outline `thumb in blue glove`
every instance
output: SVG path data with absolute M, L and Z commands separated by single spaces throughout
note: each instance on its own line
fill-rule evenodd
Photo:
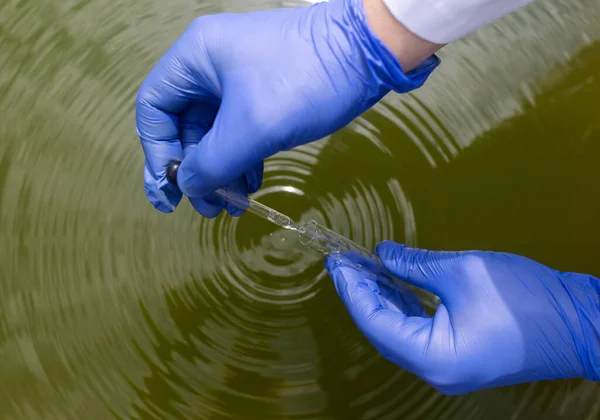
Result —
M 326 259 L 326 266 L 335 283 L 336 289 L 358 328 L 384 357 L 422 378 L 442 393 L 454 395 L 487 388 L 541 380 L 564 378 L 584 378 L 600 381 L 600 280 L 587 275 L 558 272 L 524 257 L 510 254 L 478 251 L 460 252 L 437 252 L 410 248 L 391 242 L 382 242 L 376 250 L 388 270 L 397 278 L 438 295 L 442 301 L 433 317 L 428 316 L 409 292 L 398 293 L 368 280 L 358 271 L 338 264 L 332 259 Z

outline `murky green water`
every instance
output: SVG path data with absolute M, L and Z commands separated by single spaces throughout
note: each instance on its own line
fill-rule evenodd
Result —
M 145 198 L 142 185 L 142 152 L 135 133 L 134 101 L 137 88 L 153 64 L 195 16 L 206 13 L 289 6 L 289 2 L 114 0 L 4 0 L 0 5 L 0 419 L 192 419 L 597 419 L 600 415 L 600 385 L 582 381 L 539 383 L 445 398 L 378 355 L 354 327 L 323 269 L 321 256 L 310 254 L 252 215 L 204 220 L 186 203 L 170 216 L 155 212 Z M 369 248 L 385 238 L 427 248 L 450 249 L 482 248 L 520 253 L 559 269 L 600 275 L 599 251 L 600 173 L 597 162 L 600 154 L 600 11 L 596 0 L 548 0 L 531 6 L 442 51 L 443 65 L 424 88 L 408 96 L 393 95 L 339 134 L 269 160 L 260 199 L 299 220 L 312 216 Z

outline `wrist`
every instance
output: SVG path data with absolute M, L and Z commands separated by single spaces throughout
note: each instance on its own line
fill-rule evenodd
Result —
M 398 60 L 404 72 L 407 73 L 415 69 L 428 58 L 444 46 L 441 44 L 436 44 L 423 39 L 413 33 L 395 18 L 382 0 L 361 0 L 363 5 L 367 23 L 373 32 Z
M 585 371 L 585 378 L 594 381 L 600 381 L 600 279 L 589 275 L 574 273 L 560 273 L 563 284 L 570 296 L 578 316 L 582 333 L 582 337 L 576 337 L 576 343 Z
M 392 90 L 398 93 L 405 93 L 421 87 L 440 62 L 438 57 L 413 44 L 409 49 L 419 52 L 411 55 L 411 70 L 406 71 L 397 56 L 401 51 L 397 43 L 387 43 L 397 51 L 392 51 L 374 31 L 368 21 L 367 14 L 364 3 L 367 0 L 330 0 L 329 4 L 332 8 L 331 16 L 338 27 L 342 27 L 348 44 L 353 45 L 358 49 L 349 52 L 347 58 L 352 61 L 350 65 L 354 67 L 359 66 L 362 70 L 362 74 L 369 79 L 371 87 L 377 91 L 377 97 L 381 93 L 386 93 Z M 382 16 L 376 11 L 374 16 L 371 9 L 369 15 L 377 17 L 374 24 L 378 32 L 382 34 L 388 29 L 389 20 L 384 18 L 385 25 L 380 22 Z M 405 33 L 403 37 L 403 42 L 409 43 L 409 36 Z M 342 11 L 342 16 L 337 15 L 336 9 Z M 399 35 L 399 31 L 394 31 L 391 36 Z M 389 39 L 389 35 L 384 35 L 385 39 Z M 416 60 L 415 57 L 424 57 Z M 361 61 L 356 61 L 359 56 Z

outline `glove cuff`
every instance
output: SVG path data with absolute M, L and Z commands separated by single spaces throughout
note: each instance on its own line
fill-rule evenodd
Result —
M 362 0 L 345 0 L 346 5 L 344 13 L 347 21 L 351 22 L 353 30 L 349 36 L 356 37 L 362 48 L 368 69 L 375 80 L 379 80 L 382 87 L 388 90 L 392 90 L 398 93 L 406 93 L 420 87 L 425 83 L 429 76 L 440 64 L 440 59 L 434 54 L 427 59 L 415 69 L 407 73 L 403 71 L 399 62 L 395 56 L 375 34 L 368 25 Z
M 568 290 L 578 315 L 584 337 L 576 338 L 576 343 L 586 374 L 586 379 L 593 381 L 600 381 L 600 279 L 587 275 L 572 273 L 562 273 L 563 282 Z

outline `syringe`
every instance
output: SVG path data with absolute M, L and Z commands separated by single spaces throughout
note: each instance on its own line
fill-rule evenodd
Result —
M 376 254 L 350 240 L 323 226 L 313 219 L 298 225 L 288 216 L 250 198 L 227 188 L 216 189 L 215 193 L 229 203 L 240 209 L 254 214 L 282 228 L 298 232 L 298 239 L 301 244 L 324 255 L 332 256 L 338 263 L 349 266 L 362 272 L 379 282 L 395 289 L 400 285 L 393 281 L 393 277 L 385 268 Z M 167 167 L 167 179 L 177 186 L 177 172 L 181 163 L 175 160 Z

